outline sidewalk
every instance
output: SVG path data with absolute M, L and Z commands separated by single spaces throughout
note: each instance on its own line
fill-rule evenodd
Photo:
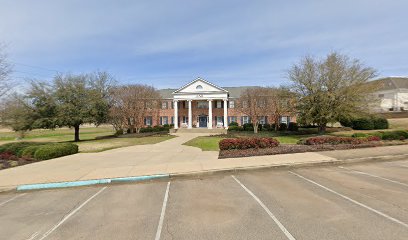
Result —
M 183 134 L 175 138 L 152 145 L 143 145 L 127 147 L 96 153 L 82 153 L 51 160 L 36 163 L 0 171 L 0 191 L 13 189 L 20 185 L 27 184 L 73 181 L 140 176 L 159 174 L 179 175 L 217 171 L 280 166 L 293 166 L 301 164 L 307 164 L 326 163 L 343 161 L 347 159 L 378 157 L 389 155 L 399 155 L 408 154 L 408 146 L 406 145 L 346 150 L 288 154 L 250 157 L 246 158 L 218 159 L 218 152 L 210 151 L 204 152 L 197 148 L 181 145 L 185 142 L 203 134 Z

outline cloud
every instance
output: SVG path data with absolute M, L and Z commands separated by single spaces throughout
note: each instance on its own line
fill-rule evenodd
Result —
M 127 81 L 141 81 L 141 79 L 152 79 L 151 83 L 160 86 L 178 86 L 177 77 L 188 81 L 192 77 L 199 75 L 208 79 L 216 78 L 228 85 L 247 84 L 248 79 L 255 79 L 260 84 L 279 84 L 285 81 L 283 71 L 305 54 L 322 55 L 335 49 L 361 59 L 368 64 L 377 68 L 385 75 L 406 75 L 408 59 L 406 52 L 408 32 L 404 31 L 406 21 L 405 10 L 408 6 L 406 2 L 401 0 L 389 1 L 382 0 L 306 1 L 239 1 L 223 0 L 219 1 L 155 0 L 145 1 L 71 0 L 62 1 L 40 0 L 34 2 L 27 0 L 17 1 L 5 0 L 1 2 L 0 15 L 0 40 L 9 43 L 9 54 L 14 61 L 56 69 L 63 71 L 80 72 L 98 69 L 107 69 Z M 19 66 L 15 66 L 21 70 L 29 71 Z

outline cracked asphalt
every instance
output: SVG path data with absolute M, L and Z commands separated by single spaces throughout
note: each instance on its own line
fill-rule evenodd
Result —
M 0 239 L 141 239 L 314 239 L 408 239 L 408 160 L 366 163 L 339 166 L 300 168 L 289 170 L 275 170 L 253 171 L 232 175 L 215 175 L 210 177 L 171 180 L 170 184 L 164 181 L 40 191 L 4 193 L 0 194 Z

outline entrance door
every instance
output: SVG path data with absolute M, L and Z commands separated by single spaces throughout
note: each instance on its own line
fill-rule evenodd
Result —
M 207 126 L 207 116 L 199 116 L 199 127 L 202 128 L 206 128 Z

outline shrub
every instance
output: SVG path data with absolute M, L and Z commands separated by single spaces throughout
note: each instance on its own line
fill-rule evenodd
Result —
M 285 123 L 280 123 L 279 126 L 279 131 L 286 131 L 287 129 L 287 124 Z
M 408 139 L 408 132 L 406 131 L 399 130 L 397 131 L 392 131 L 382 132 L 381 134 L 381 138 L 384 140 L 403 140 Z
M 300 144 L 311 145 L 320 145 L 327 144 L 331 145 L 346 144 L 352 144 L 356 145 L 371 141 L 380 141 L 381 139 L 377 136 L 372 136 L 364 138 L 343 137 L 331 136 L 320 136 L 316 137 L 313 137 L 307 138 L 298 143 Z
M 345 127 L 353 127 L 353 124 L 352 119 L 346 118 L 341 118 L 339 121 L 342 126 Z
M 370 130 L 374 129 L 374 124 L 371 118 L 369 118 L 363 117 L 365 118 L 359 118 L 352 120 L 352 125 L 353 129 L 360 130 Z
M 270 131 L 271 129 L 271 125 L 267 123 L 265 125 L 264 123 L 262 130 L 266 131 Z
M 244 131 L 254 131 L 254 127 L 252 123 L 245 123 L 243 126 Z
M 237 122 L 230 122 L 228 126 L 230 127 L 233 126 L 239 126 Z
M 45 143 L 27 142 L 17 142 L 13 143 L 10 143 L 4 144 L 0 146 L 0 153 L 7 152 L 8 152 L 16 156 L 21 157 L 24 150 L 26 148 L 30 146 L 37 146 L 42 145 Z
M 64 156 L 73 154 L 78 153 L 78 147 L 76 144 L 68 143 L 56 143 L 52 144 L 49 144 L 41 146 L 36 150 L 34 154 L 34 158 L 38 160 L 45 160 Z
M 25 158 L 34 158 L 35 152 L 42 146 L 40 145 L 36 146 L 30 146 L 25 148 L 22 152 L 21 156 Z
M 241 126 L 229 126 L 228 131 L 244 131 L 244 128 Z
M 278 146 L 279 144 L 278 140 L 277 140 L 273 138 L 226 138 L 228 139 L 224 139 L 219 142 L 219 146 L 220 150 L 227 150 L 238 149 L 242 150 L 245 149 L 249 149 L 256 148 L 254 149 L 263 148 L 270 148 Z
M 382 117 L 373 117 L 372 119 L 374 127 L 374 129 L 387 129 L 389 128 L 389 124 L 387 119 Z
M 141 133 L 153 132 L 155 130 L 153 128 L 149 126 L 149 127 L 142 128 L 140 129 L 140 133 Z
M 368 137 L 370 135 L 363 133 L 355 133 L 350 136 L 356 138 Z
M 298 131 L 298 124 L 294 122 L 290 122 L 288 126 L 288 130 L 291 131 Z

